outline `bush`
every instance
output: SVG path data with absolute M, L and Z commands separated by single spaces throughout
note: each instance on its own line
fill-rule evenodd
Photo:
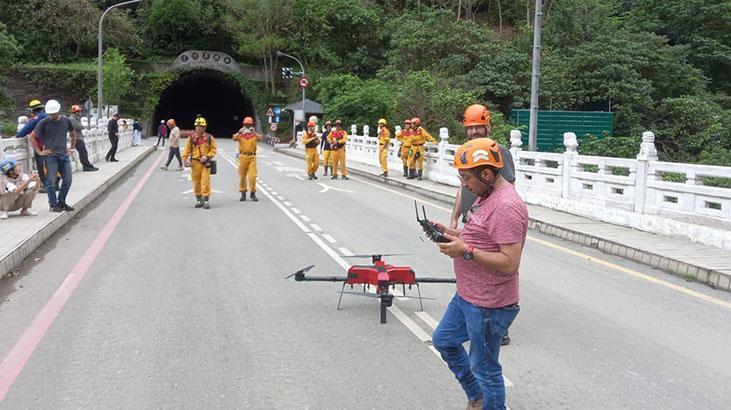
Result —
M 623 158 L 635 158 L 639 152 L 641 141 L 641 137 L 611 137 L 599 138 L 595 135 L 587 134 L 579 143 L 578 152 L 582 155 L 586 155 Z

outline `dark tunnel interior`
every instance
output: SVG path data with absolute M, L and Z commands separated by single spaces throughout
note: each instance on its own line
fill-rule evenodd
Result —
M 194 121 L 197 114 L 201 114 L 207 121 L 207 132 L 218 138 L 230 138 L 232 134 L 240 129 L 242 120 L 246 116 L 254 116 L 254 108 L 249 98 L 242 94 L 238 82 L 220 71 L 205 69 L 191 70 L 184 73 L 163 91 L 153 117 L 153 131 L 162 120 L 174 118 L 177 124 L 182 130 L 194 128 Z

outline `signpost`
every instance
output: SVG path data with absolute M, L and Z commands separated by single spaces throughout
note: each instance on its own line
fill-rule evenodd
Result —
M 278 128 L 276 123 L 271 123 L 270 126 L 270 130 L 274 132 L 275 131 L 277 131 L 277 127 Z
M 299 81 L 299 83 L 300 87 L 304 89 L 309 87 L 309 81 L 306 77 L 302 77 Z

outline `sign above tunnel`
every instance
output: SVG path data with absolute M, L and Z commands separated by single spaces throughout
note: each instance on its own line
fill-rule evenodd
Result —
M 216 51 L 200 50 L 188 50 L 179 55 L 175 60 L 172 67 L 173 69 L 190 68 L 208 68 L 225 71 L 241 72 L 240 67 L 232 57 L 225 53 Z

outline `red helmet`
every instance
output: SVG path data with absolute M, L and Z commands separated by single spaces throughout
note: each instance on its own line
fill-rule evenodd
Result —
M 308 129 L 310 127 L 315 127 L 316 125 L 317 124 L 313 121 L 309 121 L 307 124 Z
M 252 117 L 247 117 L 249 116 L 245 117 L 243 121 L 243 125 L 254 125 L 254 121 Z
M 82 108 L 78 105 L 72 105 L 71 110 L 72 113 L 77 113 L 82 111 Z

